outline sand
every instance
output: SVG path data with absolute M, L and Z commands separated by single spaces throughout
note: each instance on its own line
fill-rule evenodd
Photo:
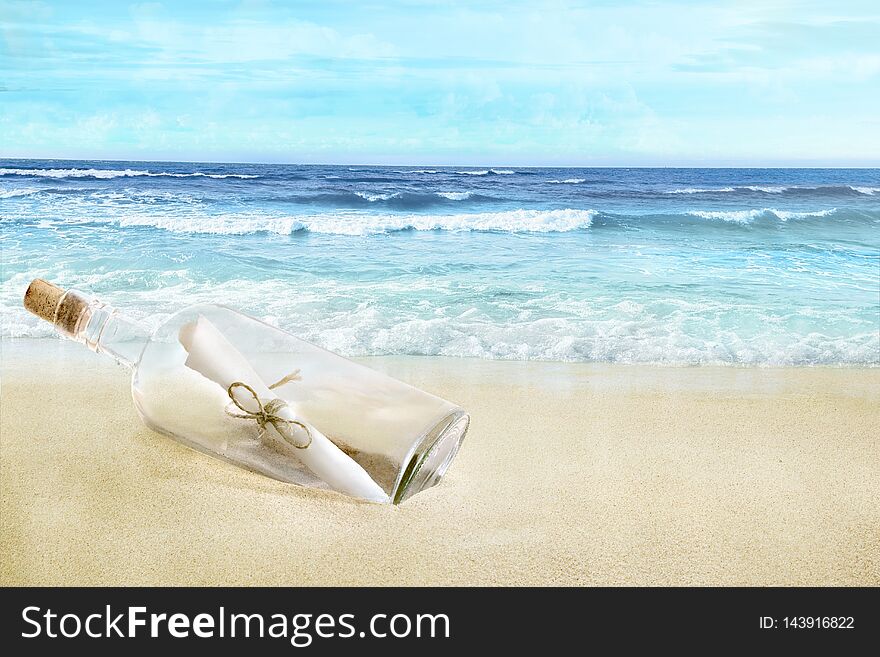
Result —
M 613 365 L 498 362 L 420 358 L 364 359 L 368 364 L 463 405 L 473 415 L 470 434 L 444 482 L 397 507 L 373 505 L 276 482 L 190 450 L 143 427 L 130 401 L 127 371 L 70 343 L 20 340 L 4 342 L 0 437 L 0 585 L 880 585 L 880 369 L 679 368 Z

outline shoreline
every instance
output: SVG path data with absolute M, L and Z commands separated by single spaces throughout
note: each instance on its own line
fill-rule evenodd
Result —
M 3 339 L 2 347 L 2 426 L 0 452 L 1 583 L 7 585 L 590 585 L 880 585 L 880 403 L 880 370 L 873 367 L 688 366 L 492 361 L 418 356 L 360 358 L 356 360 L 463 405 L 472 415 L 471 429 L 444 482 L 395 508 L 361 503 L 334 494 L 285 485 L 197 453 L 143 427 L 131 403 L 126 370 L 80 346 L 59 340 Z
M 641 369 L 648 372 L 669 370 L 710 371 L 838 371 L 842 370 L 865 371 L 877 371 L 880 378 L 880 361 L 864 364 L 847 363 L 781 364 L 722 362 L 700 363 L 672 362 L 577 361 L 530 359 L 484 358 L 451 355 L 393 354 L 348 356 L 344 357 L 380 369 L 383 363 L 393 363 L 393 367 L 403 366 L 407 363 L 434 363 L 459 364 L 466 368 L 470 365 L 480 367 L 501 364 L 526 367 L 532 365 L 543 368 L 589 368 L 599 370 L 607 368 L 620 369 Z M 15 367 L 32 364 L 33 360 L 54 360 L 59 358 L 88 367 L 90 362 L 97 361 L 109 362 L 108 357 L 96 354 L 84 346 L 53 333 L 47 336 L 0 337 L 0 353 Z

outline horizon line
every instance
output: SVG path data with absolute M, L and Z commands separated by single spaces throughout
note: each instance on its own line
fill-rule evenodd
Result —
M 53 162 L 94 162 L 180 164 L 221 165 L 305 166 L 350 166 L 373 167 L 427 167 L 450 168 L 454 167 L 473 168 L 568 169 L 597 169 L 601 168 L 612 169 L 880 169 L 880 163 L 872 165 L 754 165 L 710 164 L 699 165 L 687 164 L 601 164 L 533 165 L 511 164 L 428 164 L 424 163 L 412 164 L 391 164 L 348 162 L 296 162 L 200 160 L 91 158 L 51 157 L 6 157 L 0 156 L 0 160 L 48 161 Z

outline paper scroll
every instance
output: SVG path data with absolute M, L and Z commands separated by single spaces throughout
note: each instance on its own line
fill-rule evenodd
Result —
M 260 415 L 261 407 L 245 387 L 252 389 L 262 404 L 270 407 L 279 421 L 264 423 L 263 428 L 267 434 L 271 432 L 271 438 L 288 446 L 292 455 L 299 459 L 304 465 L 333 489 L 359 498 L 382 503 L 389 503 L 389 497 L 362 467 L 313 426 L 307 424 L 267 386 L 248 361 L 212 322 L 200 315 L 197 320 L 184 325 L 179 331 L 179 341 L 188 353 L 185 365 L 216 383 L 226 392 L 232 389 L 237 406 L 256 416 Z M 256 421 L 240 419 L 253 422 L 255 433 L 262 430 Z M 301 450 L 298 445 L 309 445 Z M 237 383 L 245 386 L 232 386 Z

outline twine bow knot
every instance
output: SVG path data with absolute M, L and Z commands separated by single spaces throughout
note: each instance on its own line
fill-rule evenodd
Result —
M 236 418 L 254 420 L 260 428 L 259 438 L 264 439 L 268 425 L 273 426 L 286 442 L 298 449 L 305 449 L 311 445 L 313 437 L 310 428 L 304 423 L 284 417 L 279 413 L 288 406 L 287 402 L 279 398 L 274 398 L 264 403 L 259 397 L 254 389 L 246 383 L 238 381 L 230 384 L 226 391 L 232 403 L 226 408 L 227 415 Z M 257 411 L 251 411 L 240 403 L 235 395 L 235 388 L 242 388 L 250 393 L 257 407 Z M 304 445 L 298 443 L 293 439 L 291 431 L 293 426 L 299 426 L 307 433 L 308 440 Z M 270 386 L 271 390 L 292 381 L 299 379 L 298 369 Z M 233 405 L 239 409 L 240 413 L 229 408 Z

